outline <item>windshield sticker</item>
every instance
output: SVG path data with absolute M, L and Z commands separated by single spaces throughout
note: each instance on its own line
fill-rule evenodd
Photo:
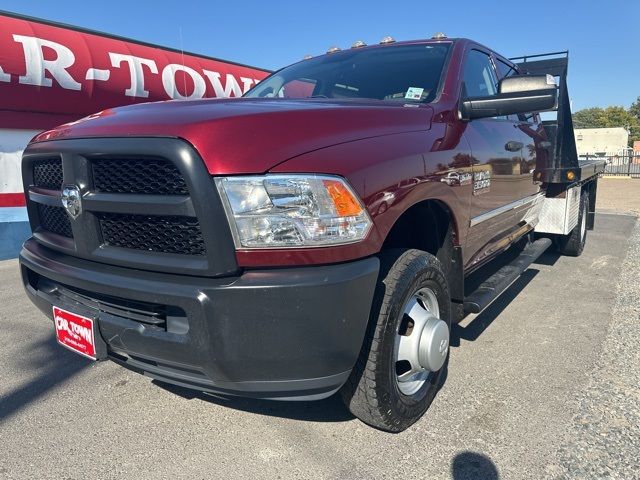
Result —
M 424 88 L 412 87 L 410 87 L 407 91 L 405 95 L 405 99 L 420 100 L 424 91 Z

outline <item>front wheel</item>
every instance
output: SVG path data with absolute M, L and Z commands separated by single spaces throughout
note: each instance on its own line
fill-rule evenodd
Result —
M 341 391 L 343 399 L 352 413 L 365 423 L 385 431 L 398 432 L 405 430 L 422 416 L 431 404 L 444 378 L 448 363 L 451 308 L 448 284 L 440 263 L 433 255 L 419 250 L 389 250 L 382 254 L 380 280 L 376 290 L 369 326 L 359 358 L 347 382 Z

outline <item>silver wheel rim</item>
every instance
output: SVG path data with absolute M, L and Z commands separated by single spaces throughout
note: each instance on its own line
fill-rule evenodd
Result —
M 431 376 L 441 368 L 446 358 L 449 344 L 449 329 L 445 322 L 441 320 L 437 297 L 434 291 L 428 287 L 424 287 L 415 292 L 407 301 L 402 311 L 402 316 L 400 320 L 396 334 L 394 349 L 394 365 L 397 385 L 401 393 L 405 395 L 413 395 L 419 391 L 425 383 L 431 380 Z

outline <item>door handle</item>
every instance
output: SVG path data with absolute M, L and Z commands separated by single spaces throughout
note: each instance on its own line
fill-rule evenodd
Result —
M 524 146 L 525 145 L 521 142 L 515 141 L 510 141 L 506 143 L 505 148 L 507 151 L 516 152 L 521 150 Z

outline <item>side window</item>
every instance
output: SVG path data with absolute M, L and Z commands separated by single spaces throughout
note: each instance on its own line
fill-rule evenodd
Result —
M 471 50 L 468 54 L 464 65 L 463 78 L 467 96 L 472 97 L 490 96 L 497 94 L 497 78 L 489 56 L 481 51 L 475 50 Z

